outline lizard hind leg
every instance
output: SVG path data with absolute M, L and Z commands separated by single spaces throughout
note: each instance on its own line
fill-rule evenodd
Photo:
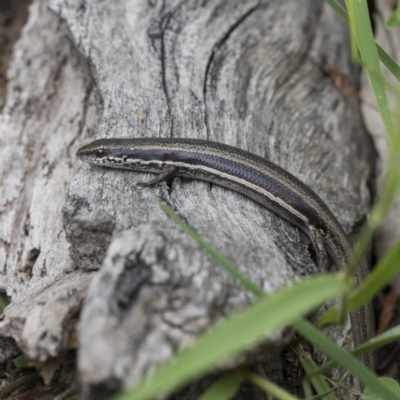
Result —
M 309 225 L 308 228 L 309 235 L 316 253 L 317 259 L 317 264 L 321 271 L 328 271 L 329 263 L 329 258 L 325 246 L 323 234 L 318 228 L 313 225 Z

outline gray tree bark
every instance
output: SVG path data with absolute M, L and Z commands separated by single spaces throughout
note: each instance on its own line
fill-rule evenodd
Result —
M 358 73 L 350 65 L 347 29 L 325 4 L 309 0 L 299 1 L 129 1 L 35 0 L 31 6 L 29 20 L 15 48 L 8 74 L 7 98 L 0 117 L 1 142 L 0 233 L 0 288 L 12 299 L 0 322 L 0 335 L 9 344 L 1 349 L 3 359 L 21 352 L 44 367 L 68 347 L 68 340 L 79 318 L 79 374 L 87 395 L 103 399 L 118 388 L 129 386 L 193 342 L 199 334 L 252 301 L 252 297 L 170 221 L 149 196 L 155 192 L 245 274 L 269 293 L 302 277 L 320 272 L 311 258 L 309 239 L 293 226 L 239 194 L 206 183 L 177 179 L 154 188 L 139 189 L 134 184 L 147 178 L 141 174 L 96 168 L 79 164 L 74 153 L 82 145 L 98 137 L 185 137 L 207 139 L 230 144 L 266 157 L 299 177 L 324 199 L 349 234 L 363 221 L 369 209 L 370 142 L 361 120 L 356 98 L 342 95 L 319 65 L 333 59 L 355 81 Z M 298 365 L 289 351 L 280 352 L 289 340 L 287 329 L 268 339 L 256 356 L 242 357 L 236 364 L 262 361 L 269 377 L 293 393 L 299 393 Z M 178 398 L 194 399 L 214 378 L 209 377 L 181 393 Z M 349 324 L 332 332 L 334 339 L 346 347 L 352 347 Z M 237 398 L 257 398 L 252 388 L 244 387 Z M 345 390 L 337 398 L 352 398 Z M 320 362 L 323 358 L 310 348 Z

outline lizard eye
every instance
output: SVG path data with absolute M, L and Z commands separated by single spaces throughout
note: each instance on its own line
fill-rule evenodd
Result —
M 96 157 L 100 157 L 104 156 L 105 152 L 104 149 L 97 149 L 95 155 L 96 153 Z

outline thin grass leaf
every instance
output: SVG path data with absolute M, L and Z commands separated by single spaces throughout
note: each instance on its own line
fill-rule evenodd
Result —
M 3 312 L 5 308 L 9 303 L 9 301 L 5 293 L 0 293 L 0 314 L 3 313 Z
M 29 367 L 29 363 L 27 359 L 24 355 L 21 355 L 13 359 L 13 362 L 16 368 L 24 368 Z
M 370 371 L 350 354 L 344 351 L 334 343 L 328 339 L 325 335 L 309 324 L 302 324 L 302 334 L 311 342 L 322 350 L 326 354 L 356 377 L 363 383 L 369 386 L 383 397 L 389 399 L 400 400 L 400 393 L 396 393 L 381 383 L 376 375 Z
M 198 338 L 193 346 L 178 354 L 174 359 L 162 366 L 147 380 L 142 381 L 131 391 L 118 395 L 115 399 L 122 400 L 134 399 L 139 400 L 147 400 L 161 394 L 165 395 L 180 388 L 192 380 L 211 370 L 228 359 L 237 355 L 242 351 L 253 347 L 278 329 L 288 325 L 303 315 L 329 299 L 342 294 L 347 290 L 347 285 L 335 276 L 329 275 L 324 275 L 308 280 L 302 281 L 278 291 L 271 296 L 260 296 L 257 301 L 245 309 L 235 314 L 228 320 L 221 323 Z
M 356 289 L 349 297 L 346 307 L 346 312 L 351 312 L 356 310 L 366 302 L 372 299 L 373 296 L 380 291 L 396 276 L 400 269 L 400 265 L 398 261 L 400 258 L 400 240 L 395 244 L 369 275 L 359 288 Z M 337 308 L 331 308 L 322 316 L 318 322 L 320 326 L 330 325 L 339 319 L 339 312 Z
M 368 386 L 367 386 L 362 396 L 362 400 L 389 400 L 387 399 L 382 397 L 372 389 Z M 400 387 L 399 385 L 394 379 L 386 377 L 382 377 L 378 379 L 388 387 L 392 390 L 398 392 L 396 393 L 400 393 Z
M 267 294 L 263 290 L 244 275 L 240 273 L 234 265 L 222 255 L 202 237 L 194 230 L 187 225 L 168 205 L 161 201 L 158 197 L 152 195 L 152 198 L 168 216 L 173 221 L 189 236 L 193 238 L 215 261 L 235 278 L 238 279 L 245 288 L 257 296 L 263 296 Z
M 377 349 L 381 347 L 396 341 L 400 339 L 400 326 L 396 326 L 398 327 L 393 328 L 374 338 L 373 338 L 359 346 L 351 352 L 354 356 L 358 356 Z M 318 374 L 324 374 L 328 372 L 339 365 L 335 361 L 330 361 L 310 373 L 311 376 Z
M 372 387 L 383 396 L 400 400 L 399 396 L 392 392 L 380 382 L 377 376 L 370 371 L 353 357 L 347 353 L 330 340 L 321 332 L 307 321 L 300 319 L 292 323 L 293 328 L 301 334 L 305 338 L 316 346 L 333 360 L 337 362 L 355 376 L 363 383 Z M 190 236 L 207 252 L 217 261 L 222 260 L 221 267 L 230 266 L 225 270 L 234 270 L 234 275 L 242 284 L 246 288 L 258 297 L 265 296 L 263 290 L 238 271 L 235 268 L 231 263 L 208 244 L 206 240 L 199 235 L 184 222 L 170 207 L 154 196 L 153 198 L 170 218 Z
M 388 18 L 385 24 L 387 28 L 395 28 L 400 26 L 400 4 L 398 4 L 397 7 L 391 14 Z
M 380 45 L 375 43 L 377 48 L 378 54 L 380 59 L 393 75 L 400 81 L 400 67 L 393 59 Z M 349 23 L 349 17 L 347 12 L 337 1 L 333 0 L 325 0 L 326 3 L 330 5 L 335 12 L 347 23 Z
M 329 390 L 330 391 L 325 393 L 316 395 L 313 396 L 313 400 L 319 400 L 321 399 L 328 394 L 333 393 L 336 389 L 341 387 L 342 384 L 345 380 L 349 374 L 346 372 L 342 377 L 338 383 L 332 386 L 333 387 Z
M 358 49 L 356 34 L 355 29 L 355 24 L 353 18 L 355 12 L 354 9 L 354 5 L 353 1 L 348 1 L 347 3 L 346 1 L 348 11 L 349 21 L 350 32 L 351 54 L 351 58 L 355 63 L 360 64 L 362 63 Z
M 240 385 L 243 380 L 243 376 L 240 372 L 236 371 L 233 371 L 226 373 L 221 377 L 202 395 L 197 400 L 213 400 L 217 399 L 222 400 L 228 400 L 232 398 L 236 393 L 239 389 Z
M 26 385 L 38 379 L 40 379 L 39 373 L 37 371 L 33 371 L 35 372 L 30 373 L 14 382 L 4 387 L 0 390 L 0 399 L 4 398 L 14 391 L 21 388 Z
M 363 354 L 369 351 L 372 351 L 383 346 L 391 343 L 395 341 L 400 340 L 400 326 L 397 326 L 379 335 L 365 343 L 364 343 L 358 347 L 353 351 L 356 356 Z
M 299 400 L 298 398 L 290 394 L 273 383 L 268 380 L 257 375 L 252 373 L 248 373 L 244 376 L 250 381 L 270 395 L 274 396 L 274 398 L 281 400 Z
M 371 300 L 374 295 L 382 290 L 398 273 L 400 269 L 400 239 L 389 251 L 374 270 L 368 276 L 360 287 L 356 289 L 352 295 L 349 298 L 347 305 L 348 312 L 354 311 L 370 300 Z
M 302 385 L 306 400 L 313 400 L 313 396 L 311 386 L 310 381 L 306 379 L 307 380 L 303 380 Z
M 318 369 L 317 365 L 311 357 L 309 353 L 304 350 L 301 346 L 295 349 L 295 350 L 298 355 L 303 368 L 311 382 L 317 394 L 322 396 L 320 398 L 324 400 L 335 400 L 335 396 L 331 393 L 331 389 L 325 378 L 322 374 L 315 374 L 311 376 L 312 372 Z
M 381 71 L 378 52 L 376 46 L 372 30 L 368 8 L 366 0 L 346 0 L 346 4 L 348 9 L 351 25 L 351 32 L 353 32 L 356 39 L 362 60 L 362 63 L 367 73 L 376 98 L 377 104 L 390 141 L 394 140 L 395 133 L 390 111 L 387 101 L 385 83 Z

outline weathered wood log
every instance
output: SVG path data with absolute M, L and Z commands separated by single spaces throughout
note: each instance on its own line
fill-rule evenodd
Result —
M 17 46 L 9 72 L 8 98 L 1 117 L 2 142 L 1 173 L 0 290 L 5 290 L 12 300 L 0 323 L 0 336 L 13 338 L 21 350 L 31 359 L 45 363 L 65 348 L 72 319 L 76 317 L 90 280 L 89 290 L 80 319 L 79 371 L 87 393 L 96 398 L 133 383 L 193 341 L 197 335 L 251 301 L 252 297 L 174 225 L 151 199 L 150 194 L 155 193 L 268 293 L 301 277 L 319 272 L 310 254 L 310 242 L 306 236 L 274 214 L 238 194 L 210 184 L 179 179 L 155 188 L 138 189 L 134 184 L 147 178 L 142 174 L 80 166 L 74 154 L 77 147 L 97 137 L 187 137 L 213 140 L 234 145 L 270 159 L 303 180 L 325 200 L 348 233 L 365 218 L 369 206 L 370 142 L 361 122 L 356 98 L 343 96 L 319 67 L 332 57 L 353 80 L 358 74 L 350 65 L 347 30 L 327 5 L 310 1 L 195 1 L 147 2 L 140 0 L 110 2 L 61 0 L 41 1 L 32 4 L 29 21 Z M 281 385 L 285 379 L 298 379 L 298 369 L 287 364 L 288 355 L 278 356 L 289 338 L 286 330 L 269 339 L 260 355 L 271 378 Z M 348 325 L 343 329 L 336 329 L 334 339 L 349 348 L 352 342 Z M 287 389 L 297 394 L 300 388 L 286 385 Z M 202 382 L 193 392 L 205 390 Z M 187 391 L 179 398 L 191 398 Z
M 90 277 L 73 271 L 66 236 L 63 229 L 62 210 L 69 181 L 78 167 L 74 160 L 74 153 L 83 141 L 80 137 L 94 131 L 96 124 L 95 101 L 85 62 L 80 59 L 61 29 L 58 19 L 48 11 L 46 2 L 36 2 L 31 6 L 29 20 L 15 48 L 14 55 L 8 71 L 7 99 L 1 115 L 1 183 L 0 191 L 1 211 L 0 286 L 2 291 L 6 291 L 12 302 L 1 320 L 1 331 L 5 336 L 13 337 L 26 355 L 33 360 L 45 360 L 58 354 L 63 348 L 68 336 L 71 319 L 78 311 Z

